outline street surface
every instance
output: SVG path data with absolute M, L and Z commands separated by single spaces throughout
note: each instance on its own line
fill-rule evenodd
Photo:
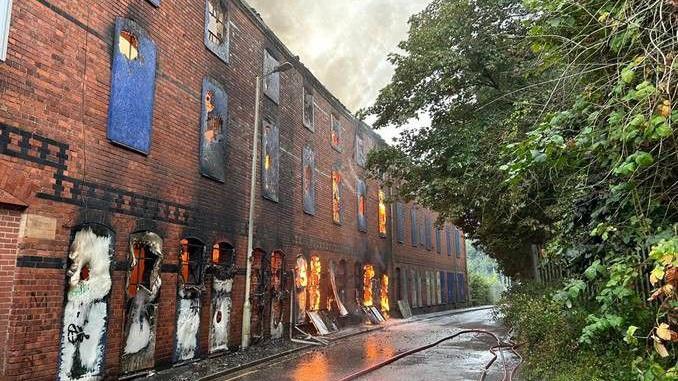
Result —
M 313 351 L 284 357 L 262 365 L 224 376 L 220 381 L 334 381 L 387 359 L 399 353 L 437 341 L 462 329 L 475 328 L 490 330 L 504 340 L 506 333 L 505 329 L 492 319 L 492 310 L 487 309 L 454 315 L 416 318 L 411 323 L 388 325 L 385 329 L 344 339 Z M 359 380 L 394 381 L 479 380 L 485 365 L 492 357 L 488 348 L 493 344 L 490 336 L 467 334 L 399 360 L 361 378 Z M 499 357 L 486 376 L 487 381 L 501 380 L 503 375 L 502 356 Z M 508 352 L 504 352 L 508 363 L 512 359 Z

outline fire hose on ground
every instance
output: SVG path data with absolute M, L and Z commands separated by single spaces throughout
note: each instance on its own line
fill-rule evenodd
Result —
M 403 358 L 436 346 L 446 341 L 451 340 L 461 335 L 472 333 L 488 335 L 498 342 L 489 349 L 493 356 L 485 366 L 481 376 L 480 381 L 484 381 L 489 369 L 497 359 L 497 350 L 501 353 L 502 349 L 508 349 L 519 358 L 519 362 L 509 374 L 504 361 L 502 381 L 512 381 L 518 368 L 522 363 L 522 358 L 516 350 L 518 344 L 511 342 L 502 342 L 497 335 L 489 331 L 478 329 L 466 329 L 441 339 L 431 344 L 428 344 L 396 355 L 388 359 L 340 379 L 340 381 L 351 381 L 375 371 Z

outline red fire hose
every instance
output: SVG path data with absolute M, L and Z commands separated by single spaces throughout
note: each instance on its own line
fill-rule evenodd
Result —
M 458 332 L 450 336 L 441 339 L 431 344 L 428 344 L 396 355 L 388 359 L 352 374 L 343 378 L 338 381 L 350 381 L 375 371 L 400 359 L 436 346 L 446 341 L 451 340 L 461 335 L 472 333 L 482 334 L 492 336 L 498 343 L 489 349 L 493 356 L 491 360 L 485 365 L 484 370 L 479 381 L 484 381 L 488 370 L 497 359 L 497 350 L 501 351 L 504 347 L 510 349 L 520 360 L 517 366 L 508 374 L 505 364 L 504 365 L 502 381 L 511 381 L 522 361 L 522 358 L 516 351 L 517 344 L 510 342 L 502 342 L 496 334 L 485 330 L 477 329 L 466 329 Z

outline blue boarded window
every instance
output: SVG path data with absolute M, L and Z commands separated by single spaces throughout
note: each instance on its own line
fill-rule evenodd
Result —
M 116 17 L 114 43 L 114 49 L 111 78 L 111 91 L 109 104 L 107 137 L 112 142 L 144 154 L 148 154 L 150 150 L 155 86 L 156 60 L 156 46 L 145 31 L 133 21 Z
M 426 249 L 428 250 L 432 250 L 432 224 L 430 215 L 426 214 L 425 217 L 424 227 L 425 231 L 425 241 Z
M 446 242 L 447 256 L 452 256 L 452 238 L 451 231 L 449 226 L 446 226 L 445 228 L 446 238 Z
M 396 202 L 396 220 L 397 228 L 396 233 L 397 243 L 404 243 L 405 225 L 404 205 L 400 202 Z
M 310 88 L 304 87 L 303 96 L 303 118 L 302 116 L 304 126 L 310 130 L 314 132 L 314 98 L 312 90 Z
M 439 228 L 435 228 L 435 240 L 436 252 L 439 254 L 441 254 L 441 231 Z
M 227 8 L 227 2 L 224 0 L 206 0 L 205 13 L 204 42 L 207 48 L 225 62 L 229 62 L 229 26 Z
M 357 182 L 356 192 L 357 194 L 357 208 L 358 230 L 362 232 L 367 232 L 366 209 L 366 200 L 367 198 L 366 185 L 364 181 L 359 179 Z
M 452 273 L 447 272 L 447 277 L 448 297 L 450 303 L 456 303 L 455 284 L 455 278 L 453 273 Z
M 308 145 L 303 148 L 302 168 L 303 167 L 302 179 L 303 197 L 303 208 L 304 212 L 311 215 L 315 215 L 316 209 L 316 175 L 315 152 L 311 146 Z
M 455 247 L 456 257 L 459 258 L 461 257 L 461 232 L 459 229 L 455 228 Z
M 279 202 L 279 130 L 277 124 L 272 118 L 266 117 L 262 123 L 263 130 L 262 135 L 262 191 L 263 197 L 275 202 Z
M 366 160 L 365 141 L 363 135 L 357 130 L 355 139 L 355 159 L 357 164 L 363 168 L 366 164 Z
M 157 7 L 161 5 L 160 4 L 161 0 L 148 0 L 150 3 Z
M 415 207 L 411 207 L 411 240 L 412 246 L 416 247 L 418 244 L 417 240 L 418 242 L 417 219 L 417 213 Z
M 223 182 L 225 181 L 226 130 L 228 117 L 227 96 L 222 87 L 215 81 L 208 78 L 203 79 L 202 96 L 202 104 L 200 130 L 201 134 L 200 157 L 200 171 L 202 175 Z
M 425 228 L 425 222 L 419 223 L 419 221 L 416 223 L 418 224 L 419 236 L 419 245 L 423 247 L 426 245 Z
M 445 304 L 448 302 L 447 288 L 447 284 L 445 274 L 445 272 L 441 271 L 439 273 L 440 282 L 440 286 L 442 303 Z

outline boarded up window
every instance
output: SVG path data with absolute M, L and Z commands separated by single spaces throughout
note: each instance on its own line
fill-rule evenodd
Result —
M 303 122 L 304 126 L 314 132 L 314 97 L 310 89 L 304 88 L 303 99 Z
M 462 242 L 461 236 L 461 232 L 459 229 L 455 228 L 455 249 L 456 257 L 459 258 L 461 257 L 461 249 L 462 251 L 461 244 L 461 240 Z
M 333 222 L 337 224 L 342 224 L 343 222 L 342 204 L 343 202 L 342 176 L 337 166 L 336 165 L 332 172 L 332 210 Z
M 439 228 L 435 228 L 435 242 L 436 252 L 439 254 L 441 254 L 441 231 Z
M 150 149 L 155 85 L 156 57 L 156 46 L 144 30 L 131 20 L 116 18 L 114 45 L 119 48 L 114 49 L 111 78 L 111 90 L 108 114 L 108 128 L 107 135 L 109 140 L 120 145 L 148 155 Z
M 357 216 L 358 230 L 362 232 L 367 232 L 367 224 L 365 210 L 366 212 L 366 183 L 362 180 L 358 180 L 356 188 L 357 200 Z
M 225 138 L 227 115 L 227 95 L 219 84 L 209 78 L 203 79 L 201 122 L 200 171 L 202 175 L 223 182 L 225 181 L 225 159 L 226 145 Z
M 397 223 L 396 238 L 398 243 L 404 243 L 405 225 L 404 205 L 400 202 L 396 202 L 396 225 Z
M 315 154 L 313 149 L 309 145 L 303 148 L 303 161 L 302 165 L 303 169 L 302 179 L 303 195 L 303 208 L 304 212 L 311 215 L 315 215 L 316 193 Z
M 445 228 L 446 238 L 445 236 L 447 252 L 447 256 L 452 256 L 452 236 L 451 231 L 449 226 L 446 226 Z
M 360 166 L 365 167 L 367 159 L 366 161 L 365 141 L 361 133 L 357 132 L 356 134 L 355 153 L 355 157 L 356 163 Z
M 430 215 L 426 214 L 428 215 L 425 215 L 424 226 L 425 245 L 427 250 L 432 250 L 432 224 Z
M 211 51 L 224 61 L 228 63 L 229 47 L 229 42 L 227 9 L 226 0 L 206 0 L 204 36 L 204 42 L 207 47 Z
M 279 62 L 270 54 L 268 50 L 264 50 L 264 66 L 263 70 L 264 76 L 263 86 L 264 90 L 264 94 L 268 96 L 271 100 L 277 104 L 279 103 L 280 77 L 280 73 L 273 71 L 279 66 Z
M 418 245 L 418 241 L 417 220 L 417 215 L 416 208 L 412 206 L 411 211 L 411 223 L 410 221 L 411 227 L 411 240 L 412 246 L 416 246 Z
M 265 198 L 277 202 L 279 199 L 279 130 L 277 126 L 272 120 L 265 118 L 263 122 L 262 147 L 262 193 Z
M 380 236 L 385 237 L 387 233 L 387 215 L 386 206 L 385 195 L 384 191 L 380 189 L 378 193 L 378 232 Z
M 331 145 L 336 151 L 341 151 L 342 139 L 342 127 L 338 117 L 333 114 L 331 116 Z
M 6 58 L 8 43 L 9 27 L 11 16 L 11 0 L 0 0 L 0 61 L 4 61 Z
M 417 221 L 418 226 L 419 240 L 419 245 L 423 247 L 426 246 L 425 224 L 425 218 L 419 218 L 423 221 Z

